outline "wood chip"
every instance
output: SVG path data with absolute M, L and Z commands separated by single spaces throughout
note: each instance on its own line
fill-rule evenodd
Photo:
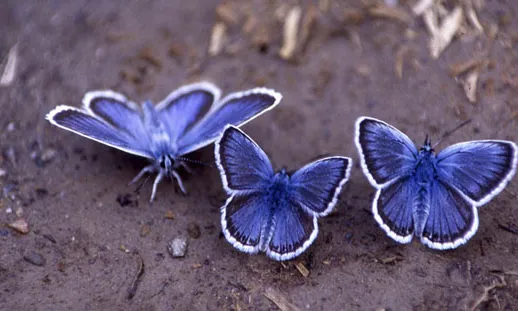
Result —
M 9 227 L 15 230 L 20 233 L 25 234 L 29 233 L 29 226 L 27 222 L 24 218 L 19 218 L 13 222 L 8 224 L 8 228 Z
M 155 55 L 152 48 L 150 47 L 146 47 L 141 50 L 137 56 L 137 58 L 141 59 L 160 70 L 162 67 L 162 62 L 159 57 Z
M 422 15 L 423 13 L 433 6 L 434 0 L 421 0 L 415 4 L 412 9 L 413 13 L 418 16 Z
M 397 50 L 397 51 L 395 55 L 395 71 L 398 78 L 401 79 L 403 75 L 403 69 L 404 59 L 407 54 L 408 54 L 409 50 L 408 46 L 404 45 Z
M 310 38 L 315 25 L 316 18 L 318 13 L 316 7 L 311 5 L 306 12 L 302 20 L 301 28 L 300 33 L 299 47 L 299 51 L 304 52 L 308 42 Z
M 295 265 L 296 268 L 303 277 L 307 278 L 309 276 L 310 272 L 305 266 L 302 262 L 297 262 Z
M 225 24 L 221 22 L 217 23 L 213 26 L 211 39 L 208 52 L 210 56 L 214 56 L 218 55 L 221 51 L 223 47 L 224 42 L 226 35 L 226 30 L 227 28 Z
M 488 61 L 484 58 L 476 57 L 474 58 L 473 58 L 463 62 L 450 65 L 449 72 L 450 76 L 455 77 L 468 71 L 476 67 L 480 67 L 485 63 Z
M 365 19 L 365 15 L 363 11 L 359 9 L 351 8 L 345 8 L 343 13 L 344 19 L 344 24 L 349 25 L 356 25 L 362 23 Z
M 300 309 L 289 301 L 283 294 L 278 291 L 270 287 L 265 290 L 264 296 L 273 302 L 280 310 L 285 311 L 300 311 Z
M 477 83 L 479 76 L 480 70 L 477 68 L 468 73 L 468 74 L 465 81 L 464 80 L 463 86 L 465 93 L 468 99 L 471 103 L 475 103 L 476 101 L 476 93 Z
M 330 0 L 319 0 L 319 9 L 323 12 L 328 12 L 328 11 L 330 7 Z
M 432 58 L 437 59 L 440 55 L 446 48 L 451 42 L 454 36 L 459 29 L 463 19 L 463 11 L 461 7 L 456 7 L 449 15 L 444 18 L 440 27 L 433 27 L 428 29 L 436 28 L 436 32 L 432 32 L 432 36 L 429 47 Z
M 472 5 L 468 5 L 468 6 L 466 14 L 469 21 L 476 30 L 480 33 L 484 33 L 484 29 L 480 22 L 476 13 Z M 472 3 L 468 1 L 467 3 Z
M 18 44 L 16 44 L 10 49 L 6 58 L 5 65 L 3 72 L 0 78 L 0 86 L 10 86 L 13 82 L 15 78 L 16 74 L 16 70 L 18 61 Z
M 390 7 L 379 5 L 368 9 L 369 16 L 370 14 L 372 17 L 381 18 L 385 18 L 390 19 L 407 24 L 412 22 L 412 17 L 403 9 L 399 7 Z
M 239 20 L 238 16 L 229 3 L 221 3 L 217 6 L 216 11 L 216 15 L 219 20 L 223 22 L 227 25 L 230 25 L 237 24 Z
M 288 13 L 285 19 L 284 28 L 284 38 L 283 45 L 279 52 L 280 57 L 286 60 L 292 59 L 294 53 L 297 45 L 297 41 L 298 29 L 300 20 L 302 13 L 302 9 L 298 6 L 294 6 Z
M 168 210 L 168 212 L 167 210 L 164 216 L 167 219 L 171 219 L 172 221 L 175 217 L 175 215 L 172 211 Z

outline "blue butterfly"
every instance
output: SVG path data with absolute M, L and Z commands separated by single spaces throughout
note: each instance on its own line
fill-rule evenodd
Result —
M 146 173 L 158 173 L 153 185 L 151 201 L 155 198 L 157 186 L 164 177 L 175 178 L 182 192 L 187 193 L 177 170 L 180 166 L 188 169 L 182 156 L 214 142 L 220 136 L 226 124 L 242 125 L 276 106 L 282 98 L 281 94 L 267 88 L 257 88 L 242 92 L 233 93 L 220 100 L 221 91 L 213 84 L 206 82 L 201 82 L 180 87 L 171 93 L 155 107 L 150 101 L 143 102 L 142 107 L 128 100 L 122 95 L 109 90 L 87 92 L 83 99 L 83 110 L 64 105 L 58 106 L 47 114 L 46 119 L 56 126 L 123 151 L 150 159 L 152 163 L 142 169 L 132 182 L 136 182 Z
M 400 243 L 410 243 L 414 234 L 428 247 L 436 249 L 452 249 L 467 242 L 475 233 L 479 224 L 477 208 L 488 202 L 504 189 L 515 173 L 517 164 L 517 147 L 513 142 L 496 140 L 471 141 L 455 144 L 446 148 L 436 155 L 427 136 L 423 147 L 418 150 L 407 136 L 387 123 L 369 117 L 362 117 L 357 120 L 355 140 L 361 159 L 361 165 L 368 180 L 377 190 L 372 207 L 374 217 L 384 231 L 393 239 Z
M 238 250 L 253 254 L 263 251 L 271 258 L 279 261 L 291 259 L 301 254 L 313 243 L 318 233 L 317 217 L 321 217 L 330 213 L 335 205 L 340 191 L 350 175 L 351 159 L 344 157 L 328 157 L 308 164 L 290 175 L 283 169 L 275 174 L 266 153 L 249 137 L 235 126 L 228 126 L 215 145 L 215 155 L 224 188 L 229 196 L 221 210 L 221 221 L 223 233 L 228 241 Z

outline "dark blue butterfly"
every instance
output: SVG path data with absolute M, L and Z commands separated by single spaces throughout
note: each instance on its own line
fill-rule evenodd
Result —
M 360 155 L 362 168 L 370 183 L 377 189 L 372 208 L 375 219 L 391 238 L 401 243 L 410 243 L 414 234 L 421 239 L 422 243 L 433 249 L 452 249 L 467 242 L 475 233 L 479 225 L 477 208 L 486 203 L 503 190 L 516 171 L 517 159 L 517 147 L 513 142 L 494 140 L 474 141 L 459 143 L 448 147 L 436 155 L 429 139 L 425 140 L 424 146 L 419 151 L 407 136 L 387 123 L 372 118 L 362 117 L 357 120 L 355 141 Z
M 275 173 L 266 154 L 252 139 L 235 127 L 229 125 L 215 145 L 216 162 L 220 172 L 224 188 L 229 196 L 221 211 L 222 230 L 227 240 L 240 251 L 253 254 L 263 251 L 274 260 L 289 260 L 301 254 L 314 242 L 318 232 L 317 217 L 325 216 L 332 211 L 342 187 L 349 178 L 351 163 L 351 159 L 344 157 L 328 157 L 308 164 L 289 176 L 285 169 Z
M 131 182 L 135 182 L 147 173 L 158 173 L 153 186 L 151 201 L 155 198 L 157 185 L 164 177 L 175 178 L 182 192 L 186 192 L 177 170 L 181 166 L 187 168 L 181 156 L 210 144 L 218 138 L 227 124 L 242 125 L 276 106 L 282 98 L 281 94 L 267 88 L 257 88 L 242 92 L 233 93 L 220 100 L 221 91 L 214 84 L 202 82 L 181 87 L 171 93 L 155 107 L 150 101 L 143 102 L 142 107 L 126 99 L 123 95 L 110 91 L 94 91 L 86 93 L 83 99 L 83 109 L 66 106 L 58 106 L 46 115 L 46 119 L 56 126 L 126 152 L 150 159 L 152 164 L 144 168 Z

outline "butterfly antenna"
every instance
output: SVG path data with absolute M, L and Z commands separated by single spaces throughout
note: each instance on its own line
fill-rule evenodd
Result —
M 140 191 L 145 184 L 149 179 L 151 175 L 148 174 L 144 180 L 138 185 L 137 186 L 134 191 L 134 193 L 139 194 L 140 192 Z
M 434 148 L 437 146 L 445 139 L 455 132 L 471 122 L 473 120 L 469 119 L 468 119 L 457 126 L 453 129 L 445 132 L 441 138 L 436 142 L 432 148 Z
M 198 165 L 212 167 L 216 167 L 213 164 L 207 163 L 203 161 L 195 160 L 187 158 L 180 157 L 175 159 L 181 161 L 191 163 L 193 163 Z

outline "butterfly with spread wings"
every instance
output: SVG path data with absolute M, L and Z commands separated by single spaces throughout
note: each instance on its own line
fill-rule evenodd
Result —
M 240 251 L 255 254 L 261 251 L 266 253 L 268 257 L 279 261 L 292 259 L 305 251 L 316 239 L 318 232 L 317 218 L 329 214 L 334 207 L 343 186 L 349 178 L 352 159 L 344 157 L 328 157 L 310 163 L 291 174 L 284 169 L 275 173 L 266 154 L 252 139 L 236 127 L 229 125 L 215 145 L 215 155 L 224 188 L 229 196 L 225 204 L 221 209 L 221 225 L 227 241 Z
M 409 243 L 414 235 L 420 238 L 422 243 L 433 249 L 453 249 L 467 242 L 475 233 L 479 224 L 477 208 L 488 202 L 504 189 L 515 173 L 517 164 L 517 146 L 511 141 L 491 140 L 470 141 L 452 145 L 436 154 L 428 137 L 419 151 L 405 134 L 385 122 L 367 117 L 362 117 L 357 120 L 355 141 L 360 155 L 362 169 L 369 181 L 377 190 L 372 206 L 374 217 L 384 231 L 393 239 L 400 243 Z
M 151 164 L 145 167 L 131 182 L 135 182 L 147 173 L 158 173 L 153 185 L 151 201 L 155 198 L 157 186 L 164 177 L 175 178 L 182 192 L 187 193 L 177 170 L 181 166 L 186 166 L 182 158 L 186 154 L 201 148 L 215 141 L 227 124 L 242 125 L 276 106 L 282 98 L 281 94 L 267 88 L 255 88 L 247 91 L 233 93 L 220 100 L 221 90 L 209 82 L 200 82 L 181 87 L 170 94 L 155 107 L 150 101 L 145 101 L 141 107 L 120 94 L 112 91 L 94 91 L 86 93 L 83 99 L 83 109 L 63 105 L 58 106 L 47 114 L 46 119 L 54 125 L 117 149 L 149 159 Z

